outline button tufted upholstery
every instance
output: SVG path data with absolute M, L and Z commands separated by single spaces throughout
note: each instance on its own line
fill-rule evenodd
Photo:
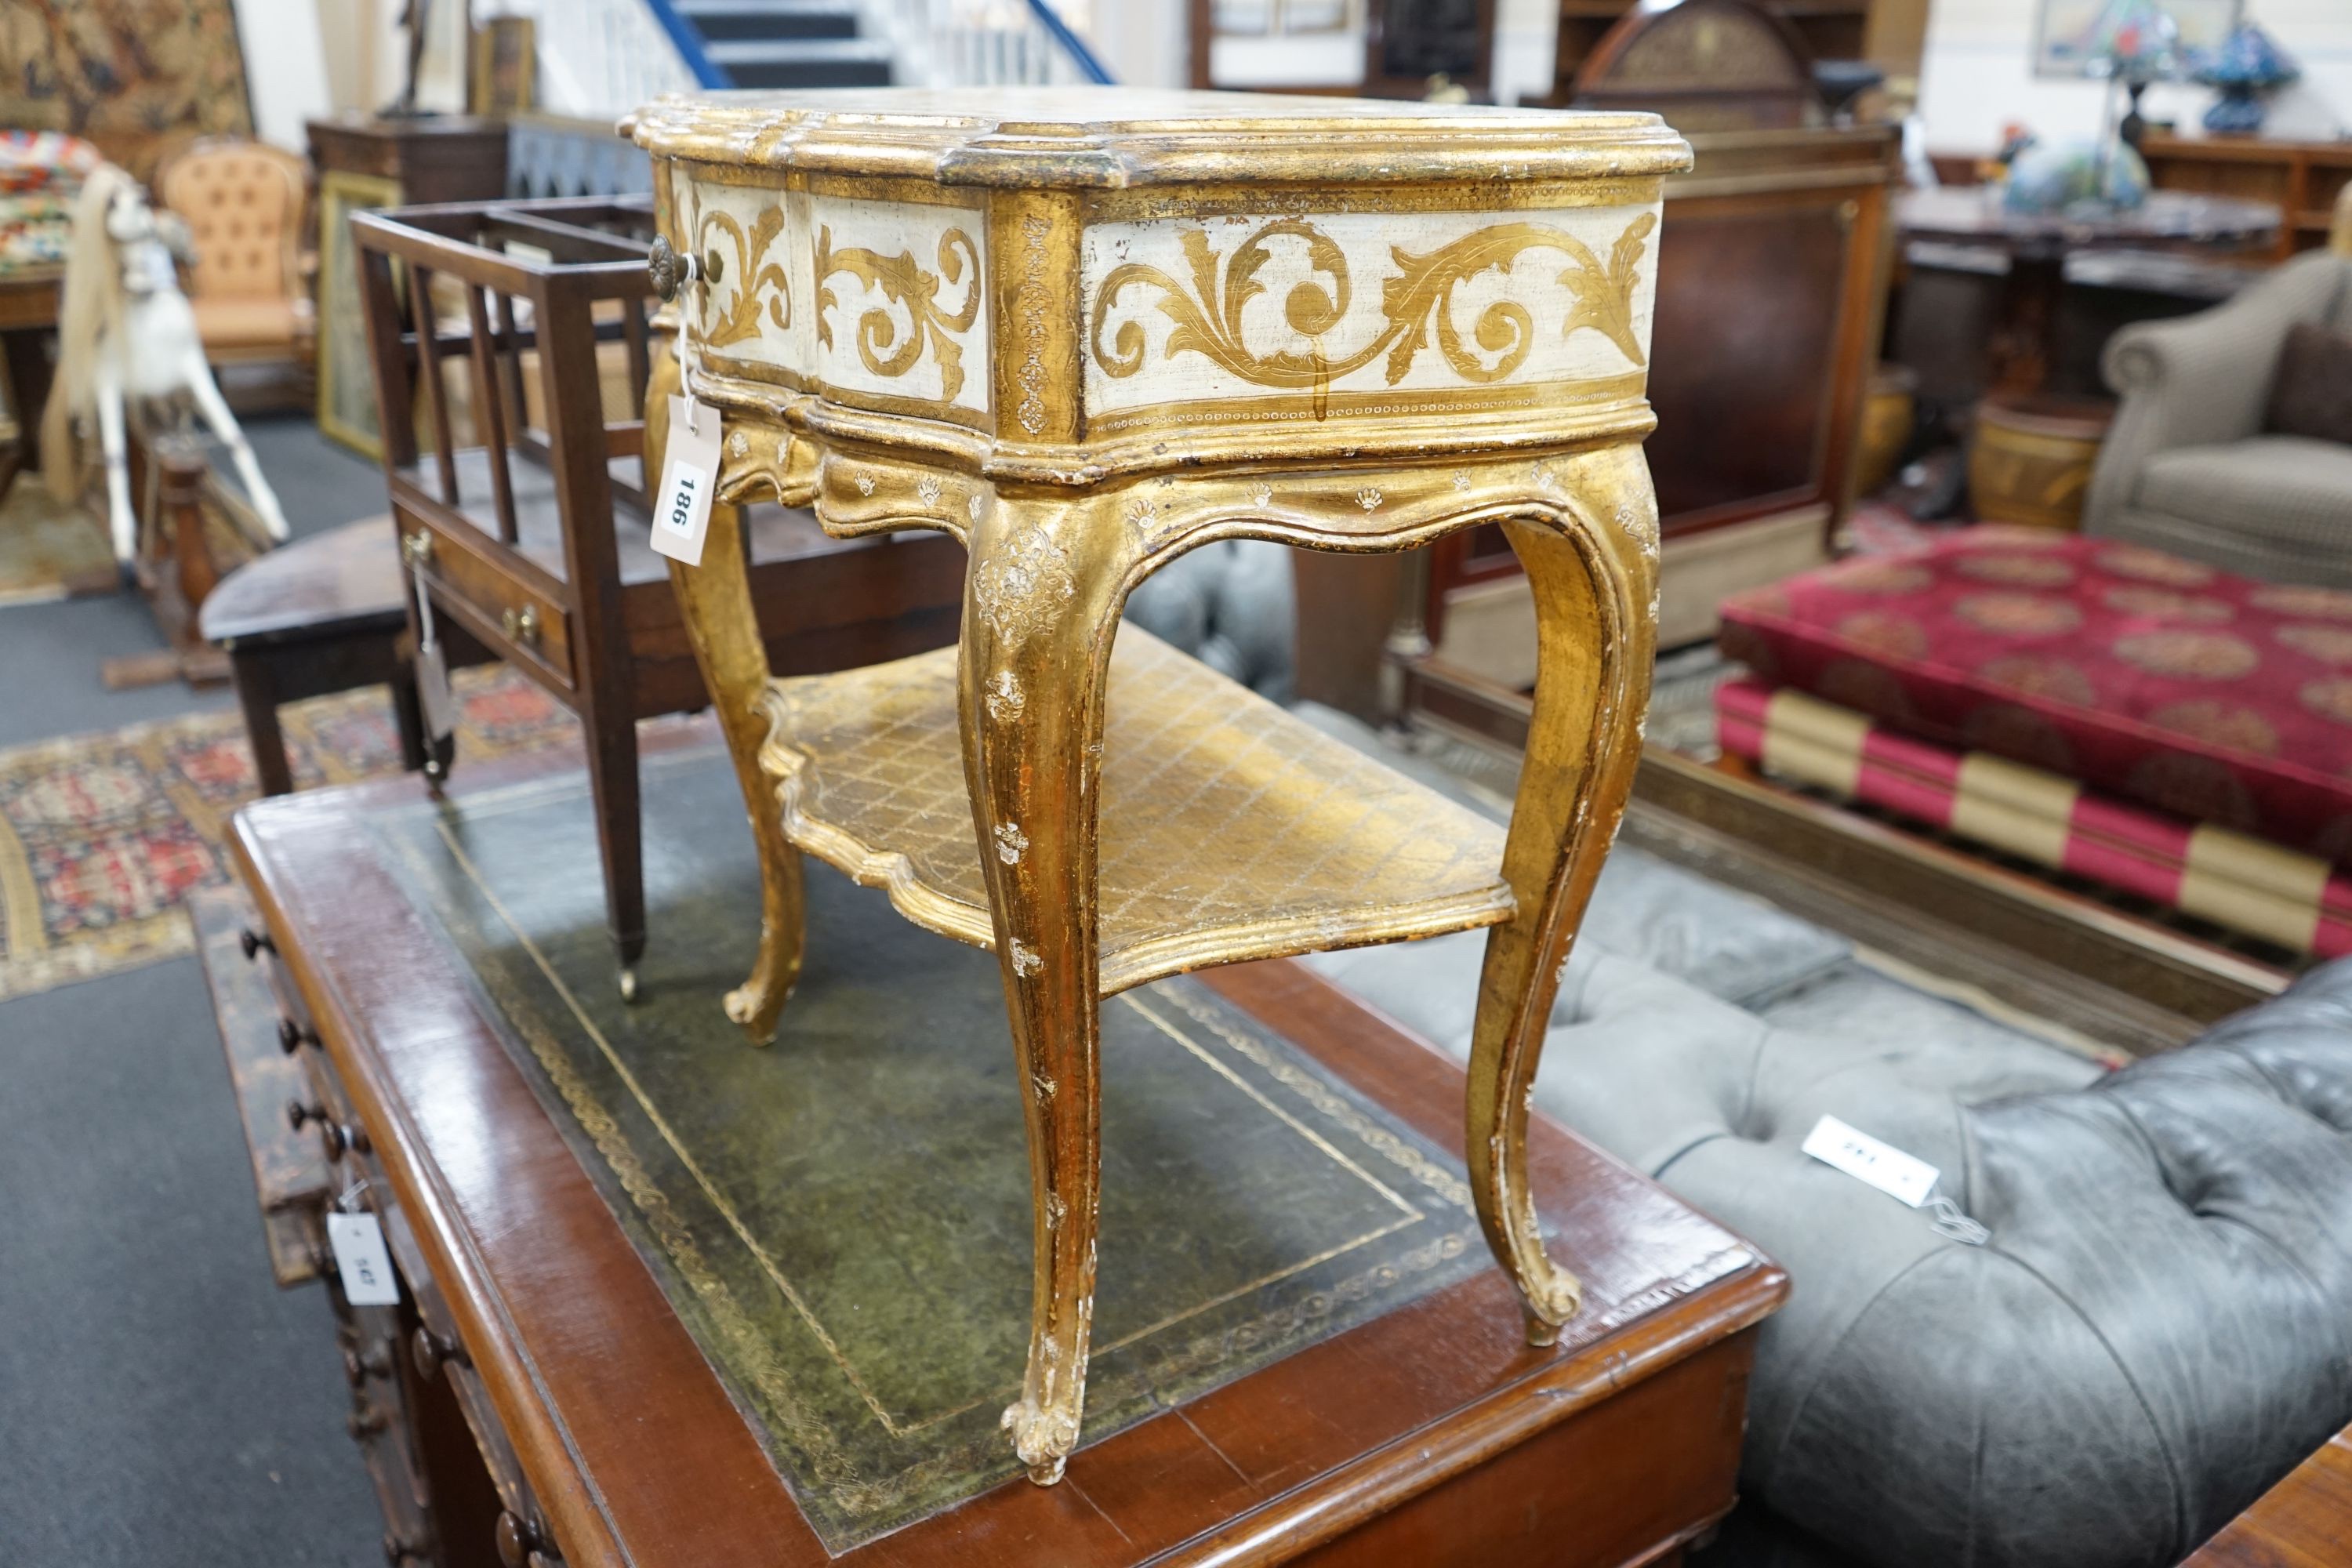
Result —
M 167 162 L 158 172 L 155 186 L 163 204 L 189 226 L 194 252 L 188 293 L 208 356 L 217 361 L 296 357 L 307 352 L 311 310 L 301 263 L 307 166 L 300 158 L 261 142 L 231 139 L 199 141 Z
M 1296 605 L 1294 575 L 1287 546 L 1263 541 L 1218 541 L 1189 552 L 1140 583 L 1129 596 L 1125 616 L 1152 634 L 1272 700 L 1286 704 L 1292 698 L 1295 679 Z
M 1604 873 L 1552 1016 L 1537 1104 L 1760 1245 L 1791 1272 L 1792 1300 L 1762 1329 L 1743 1479 L 1748 1497 L 1860 1561 L 1896 1568 L 2150 1568 L 2175 1562 L 2352 1418 L 2352 959 L 2337 963 L 2180 1050 L 2114 1072 L 1874 967 L 1841 939 L 1633 850 L 1619 848 Z M 1458 1056 L 1466 1056 L 1483 937 L 1316 956 L 1320 972 Z M 1828 1111 L 1938 1166 L 1939 1188 L 1991 1232 L 1983 1247 L 1945 1239 L 1929 1218 L 1801 1153 L 1802 1138 Z

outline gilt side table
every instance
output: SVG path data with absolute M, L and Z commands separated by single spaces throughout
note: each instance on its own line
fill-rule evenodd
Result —
M 1438 109 L 1414 104 L 1082 89 L 1058 92 L 724 94 L 661 100 L 632 121 L 656 170 L 656 288 L 678 300 L 677 378 L 722 420 L 719 498 L 810 505 L 829 533 L 940 529 L 970 551 L 960 647 L 836 675 L 772 680 L 765 665 L 729 510 L 717 508 L 699 566 L 672 571 L 759 838 L 765 903 L 760 959 L 728 1009 L 755 1041 L 770 1038 L 801 963 L 800 849 L 884 889 L 908 919 L 998 953 L 1026 1099 L 1034 1206 L 1032 1340 L 1023 1392 L 1003 1420 L 1034 1481 L 1055 1481 L 1078 1439 L 1096 1275 L 1098 1002 L 1135 984 L 1210 964 L 1491 926 L 1468 1092 L 1468 1164 L 1483 1230 L 1521 1294 L 1531 1342 L 1549 1345 L 1579 1304 L 1579 1281 L 1548 1258 L 1527 1183 L 1526 1104 L 1561 965 L 1631 785 L 1654 647 L 1657 511 L 1640 443 L 1654 423 L 1644 395 L 1661 179 L 1689 165 L 1687 146 L 1654 116 Z M 1112 647 L 1129 589 L 1185 550 L 1229 537 L 1354 552 L 1402 551 L 1480 522 L 1502 522 L 1534 586 L 1541 655 L 1528 758 L 1507 837 L 1131 629 Z M 667 441 L 667 377 L 649 398 L 648 449 Z

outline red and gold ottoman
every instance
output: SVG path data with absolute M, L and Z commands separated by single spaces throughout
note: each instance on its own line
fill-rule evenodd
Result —
M 1860 715 L 1888 733 L 2025 764 L 2079 783 L 2113 800 L 2263 839 L 2342 868 L 2352 868 L 2352 591 L 2257 583 L 2134 544 L 2030 529 L 1977 526 L 1909 553 L 1852 559 L 1726 601 L 1719 646 L 1768 685 L 1804 692 Z
M 1724 683 L 1715 693 L 1717 738 L 1725 752 L 1758 764 L 1775 776 L 1879 807 L 2055 869 L 2071 872 L 2295 951 L 2328 958 L 2352 952 L 2352 878 L 2334 872 L 2329 863 L 2207 823 L 2192 823 L 2086 788 L 2074 781 L 1979 751 L 1961 752 L 1894 732 L 1853 711 L 1795 689 L 1745 678 Z

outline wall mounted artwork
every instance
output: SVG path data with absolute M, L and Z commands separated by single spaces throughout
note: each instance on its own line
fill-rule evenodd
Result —
M 232 0 L 79 0 L 61 5 L 33 0 L 0 0 L 0 126 L 63 131 L 85 137 L 142 180 L 150 177 L 161 157 L 178 144 L 200 136 L 252 133 L 253 123 L 245 64 Z

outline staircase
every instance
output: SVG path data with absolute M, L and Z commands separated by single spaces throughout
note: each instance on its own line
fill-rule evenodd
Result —
M 665 94 L 705 89 L 782 89 L 900 85 L 935 88 L 1008 87 L 1109 81 L 1108 74 L 1063 14 L 1089 15 L 1083 0 L 506 0 L 507 5 L 536 18 L 541 104 L 553 116 L 604 122 Z
M 724 76 L 726 86 L 749 89 L 881 86 L 893 83 L 892 51 L 887 43 L 861 37 L 858 0 L 674 0 L 678 18 L 700 37 L 703 56 Z

